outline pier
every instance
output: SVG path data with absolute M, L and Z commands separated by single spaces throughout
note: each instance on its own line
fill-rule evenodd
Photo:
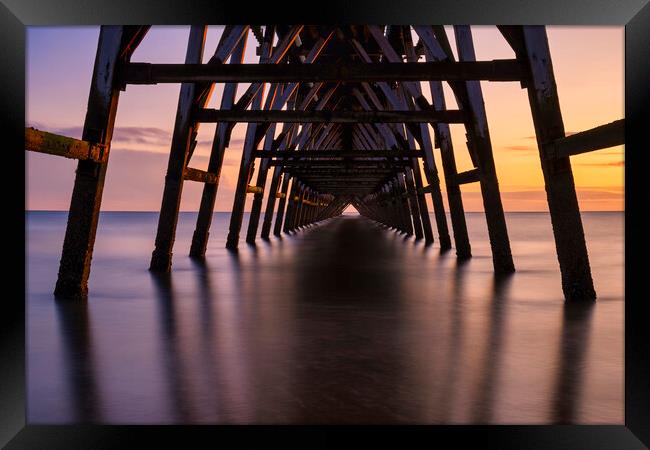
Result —
M 509 60 L 477 61 L 471 26 L 455 25 L 456 58 L 443 26 L 390 26 L 226 25 L 215 49 L 205 49 L 207 26 L 191 26 L 184 64 L 131 63 L 132 54 L 147 34 L 149 26 L 101 26 L 81 140 L 26 127 L 26 149 L 78 160 L 55 293 L 57 298 L 86 299 L 93 251 L 120 93 L 132 85 L 175 83 L 181 85 L 155 239 L 148 269 L 159 275 L 172 271 L 174 245 L 184 182 L 203 183 L 203 192 L 190 247 L 182 250 L 199 262 L 205 257 L 224 156 L 229 147 L 231 133 L 236 123 L 246 123 L 246 134 L 228 229 L 212 231 L 227 234 L 225 246 L 234 253 L 240 245 L 246 200 L 253 201 L 244 241 L 253 245 L 257 239 L 275 239 L 283 233 L 292 234 L 340 215 L 350 205 L 368 219 L 448 253 L 453 250 L 460 261 L 473 257 L 461 193 L 464 184 L 479 183 L 494 272 L 499 275 L 516 271 L 502 203 L 489 128 L 480 82 L 515 82 L 527 91 L 536 136 L 563 291 L 566 302 L 592 301 L 596 299 L 571 164 L 571 156 L 624 144 L 624 119 L 566 136 L 545 26 L 500 26 L 498 30 L 517 56 Z M 216 123 L 208 167 L 205 171 L 191 166 L 200 123 Z M 467 140 L 466 148 L 453 148 L 449 123 L 463 125 Z M 258 64 L 242 63 L 249 33 L 256 37 Z M 467 151 L 474 168 L 458 173 L 455 154 Z M 225 85 L 219 109 L 207 107 L 217 82 Z M 442 82 L 449 84 L 458 108 L 447 108 Z M 444 207 L 440 178 L 445 180 L 448 211 Z M 434 221 L 430 217 L 426 196 L 431 196 Z M 238 83 L 251 83 L 238 97 Z M 442 165 L 438 169 L 434 156 L 437 151 Z M 203 56 L 207 51 L 214 51 L 205 64 Z

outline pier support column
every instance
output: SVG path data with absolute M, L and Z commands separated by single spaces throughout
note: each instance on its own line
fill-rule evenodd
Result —
M 295 212 L 294 210 L 296 205 L 295 199 L 298 194 L 298 186 L 299 182 L 296 178 L 292 178 L 291 188 L 288 194 L 285 217 L 283 227 L 283 232 L 288 235 L 293 226 L 293 220 Z
M 420 213 L 419 200 L 417 194 L 412 171 L 410 168 L 405 168 L 405 176 L 407 200 L 409 207 L 413 224 L 414 233 L 417 240 L 423 239 L 424 236 L 423 231 Z
M 425 242 L 428 245 L 434 242 L 431 220 L 430 219 L 428 207 L 426 202 L 426 198 L 423 191 L 423 183 L 418 160 L 414 158 L 412 161 L 412 168 L 414 176 L 415 185 L 418 201 Z M 441 250 L 445 250 L 447 248 L 443 248 L 443 244 L 441 240 Z M 446 226 L 446 217 L 444 223 Z M 442 211 L 443 215 L 444 211 Z
M 255 242 L 263 200 L 269 164 L 269 159 L 264 158 L 259 161 L 260 165 L 257 178 L 255 185 L 262 188 L 262 192 L 254 194 L 251 209 L 247 231 L 246 242 L 253 245 Z M 264 149 L 267 150 L 271 148 L 276 127 L 275 123 L 269 126 L 265 139 Z M 269 193 L 269 198 L 273 195 L 274 197 L 274 193 Z
M 429 186 L 440 245 L 440 250 L 444 252 L 451 248 L 451 240 L 439 181 L 438 172 L 433 154 L 433 147 L 428 124 L 419 124 L 421 148 L 425 156 L 423 166 L 426 178 Z M 421 210 L 426 213 L 422 215 L 423 225 L 426 243 L 430 244 L 434 242 L 425 194 L 419 194 L 420 199 Z M 403 28 L 404 45 L 408 62 L 417 62 L 419 58 L 415 51 L 409 25 Z M 417 188 L 422 188 L 423 184 L 418 161 L 414 160 L 413 171 L 417 172 L 415 178 Z M 413 83 L 411 93 L 421 97 L 422 91 L 420 83 Z M 412 95 L 406 95 L 407 102 L 412 105 L 418 100 Z M 407 135 L 410 147 L 414 149 L 412 133 L 408 130 Z
M 171 267 L 172 251 L 177 223 L 183 185 L 183 178 L 195 125 L 191 116 L 197 93 L 197 86 L 193 83 L 183 83 L 181 87 L 166 176 L 154 250 L 152 254 L 149 270 L 159 272 L 168 272 Z M 186 64 L 200 64 L 202 60 L 207 26 L 191 26 L 185 61 Z
M 246 199 L 247 187 L 252 176 L 254 156 L 252 151 L 256 150 L 256 136 L 258 125 L 257 123 L 249 123 L 247 128 L 240 166 L 230 218 L 229 230 L 226 242 L 226 248 L 235 251 L 238 247 L 240 231 L 243 219 Z M 267 26 L 261 47 L 260 58 L 260 64 L 269 63 L 271 54 L 273 41 L 273 33 L 274 27 Z M 251 107 L 254 111 L 262 108 L 262 102 L 264 94 L 264 85 L 263 83 L 255 95 Z M 274 90 L 269 90 L 269 96 L 274 95 Z M 270 110 L 270 103 L 267 102 L 269 107 Z M 275 84 L 274 88 L 278 88 Z
M 501 201 L 488 126 L 483 97 L 479 81 L 474 80 L 464 82 L 467 104 L 464 109 L 470 114 L 470 121 L 467 125 L 470 150 L 475 156 L 480 175 L 480 183 L 492 254 L 494 269 L 496 273 L 509 273 L 515 270 L 511 252 L 505 217 Z M 470 26 L 454 26 L 457 46 L 460 61 L 476 61 Z
M 278 203 L 278 208 L 274 225 L 273 230 L 274 236 L 279 237 L 281 234 L 283 224 L 283 220 L 285 215 L 285 210 L 290 193 L 289 190 L 289 184 L 291 177 L 286 173 L 281 176 L 283 177 L 281 186 L 280 190 L 281 196 L 280 200 Z
M 522 26 L 525 53 L 524 58 L 530 69 L 530 79 L 527 86 L 541 162 L 559 264 L 561 273 L 563 293 L 567 301 L 592 301 L 596 299 L 574 181 L 569 157 L 550 158 L 554 140 L 565 137 L 565 133 L 545 27 L 541 26 Z
M 278 188 L 279 188 L 282 177 L 281 168 L 280 166 L 275 166 L 268 192 L 267 201 L 262 225 L 261 236 L 262 239 L 269 239 L 276 200 L 276 194 L 280 192 Z
M 120 89 L 114 82 L 116 67 L 122 58 L 127 61 L 146 32 L 147 28 L 114 26 L 101 26 L 87 109 L 82 136 L 84 141 L 105 146 L 104 162 L 95 162 L 91 160 L 78 161 L 57 281 L 54 293 L 57 298 L 84 299 L 87 295 L 87 287 L 108 161 L 108 154 L 113 131 Z
M 463 203 L 460 188 L 456 180 L 457 171 L 453 149 L 449 124 L 439 123 L 435 123 L 433 127 L 437 142 L 440 149 L 443 173 L 445 178 L 445 182 L 453 234 L 456 250 L 456 254 L 459 259 L 465 259 L 471 257 L 471 247 L 468 235 Z M 429 81 L 434 110 L 438 111 L 447 109 L 441 81 Z M 434 182 L 440 182 L 437 180 L 427 179 L 430 185 Z M 427 62 L 433 59 L 427 56 Z
M 229 143 L 232 127 L 231 123 L 218 123 L 215 130 L 208 166 L 208 172 L 216 175 L 217 179 L 215 183 L 204 183 L 199 211 L 190 249 L 190 256 L 201 259 L 205 256 L 214 209 L 226 147 Z M 224 87 L 221 103 L 221 109 L 231 109 L 234 104 L 238 83 L 227 83 Z M 242 62 L 248 33 L 244 32 L 243 36 L 233 51 L 230 60 L 230 64 L 238 64 Z

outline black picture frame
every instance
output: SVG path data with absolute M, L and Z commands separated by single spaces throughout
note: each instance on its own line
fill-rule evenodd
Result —
M 121 448 L 144 444 L 146 448 L 194 448 L 203 445 L 213 447 L 229 442 L 236 448 L 252 448 L 252 443 L 297 442 L 308 448 L 319 446 L 332 447 L 355 433 L 367 446 L 379 443 L 393 447 L 409 448 L 405 441 L 418 440 L 431 447 L 453 442 L 453 448 L 482 447 L 505 449 L 641 449 L 650 447 L 650 346 L 642 285 L 646 270 L 642 262 L 648 246 L 643 218 L 648 209 L 642 185 L 646 122 L 650 103 L 650 7 L 647 0 L 547 0 L 543 2 L 515 0 L 456 1 L 390 0 L 329 0 L 325 2 L 266 2 L 262 4 L 214 0 L 194 0 L 189 2 L 129 0 L 61 0 L 48 2 L 41 0 L 2 0 L 0 7 L 0 88 L 2 105 L 4 174 L 1 178 L 7 214 L 4 218 L 5 239 L 19 244 L 18 236 L 25 236 L 24 198 L 16 194 L 18 184 L 25 186 L 24 126 L 25 108 L 25 26 L 36 25 L 287 23 L 411 23 L 460 24 L 625 25 L 625 115 L 626 119 L 625 178 L 625 425 L 525 426 L 418 426 L 397 427 L 231 426 L 38 426 L 25 424 L 25 251 L 17 245 L 5 252 L 4 282 L 13 285 L 20 292 L 3 295 L 0 317 L 0 444 L 9 449 L 36 448 Z

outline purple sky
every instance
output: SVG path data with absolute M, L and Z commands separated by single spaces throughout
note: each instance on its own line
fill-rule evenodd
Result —
M 121 94 L 102 206 L 102 210 L 158 210 L 160 203 L 179 89 L 179 85 L 156 85 L 152 86 L 130 86 Z M 77 138 L 81 135 L 99 27 L 29 27 L 27 35 L 27 125 Z M 623 117 L 623 27 L 549 27 L 548 32 L 566 131 L 580 131 Z M 517 83 L 483 83 L 482 83 L 505 210 L 546 210 L 545 196 L 535 141 L 529 138 L 534 134 L 526 94 Z M 623 146 L 571 158 L 582 209 L 604 210 L 622 210 L 623 174 Z M 76 161 L 53 156 L 27 152 L 26 209 L 68 210 Z M 134 54 L 132 61 L 159 63 L 183 63 L 189 27 L 154 26 Z M 226 157 L 215 210 L 230 210 L 238 170 L 245 125 L 236 125 Z M 513 53 L 494 27 L 473 27 L 478 59 L 513 58 Z M 214 124 L 202 124 L 199 134 L 199 145 L 189 166 L 206 169 Z M 451 126 L 459 171 L 470 169 L 462 126 Z M 200 199 L 201 184 L 188 181 L 184 188 L 181 210 L 197 210 Z M 479 187 L 474 184 L 462 189 L 468 211 L 481 210 Z M 216 46 L 222 27 L 209 27 L 205 56 L 207 61 Z M 245 62 L 255 62 L 255 40 L 251 35 L 246 49 Z M 209 107 L 218 107 L 222 88 L 218 84 Z M 448 107 L 456 107 L 447 89 Z M 243 84 L 238 88 L 241 94 L 247 85 Z

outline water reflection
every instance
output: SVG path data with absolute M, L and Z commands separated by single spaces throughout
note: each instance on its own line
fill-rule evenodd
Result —
M 178 330 L 178 315 L 176 309 L 176 298 L 170 274 L 163 274 L 151 273 L 151 277 L 156 289 L 160 328 L 161 362 L 164 376 L 167 381 L 168 397 L 171 403 L 171 414 L 174 421 L 180 423 L 189 422 L 197 419 L 189 403 L 189 399 L 186 394 L 188 378 L 185 373 L 182 355 L 183 350 L 179 343 Z
M 73 410 L 72 421 L 102 422 L 127 410 L 129 423 L 520 423 L 622 422 L 622 405 L 612 393 L 622 389 L 622 378 L 594 379 L 599 363 L 622 349 L 614 345 L 589 345 L 593 337 L 617 340 L 616 320 L 622 317 L 622 302 L 570 305 L 537 287 L 560 282 L 556 271 L 529 269 L 545 264 L 537 253 L 519 258 L 518 272 L 508 277 L 493 277 L 488 243 L 477 243 L 473 260 L 459 262 L 447 253 L 440 255 L 421 244 L 403 243 L 403 236 L 361 218 L 340 218 L 266 245 L 228 253 L 219 242 L 210 248 L 206 260 L 177 257 L 172 275 L 151 274 L 146 269 L 129 271 L 126 288 L 95 278 L 92 292 L 104 292 L 103 296 L 90 297 L 87 304 L 57 303 L 55 308 L 31 307 L 30 324 L 55 320 L 61 350 L 59 362 L 55 357 L 52 372 L 29 376 L 40 393 L 49 393 L 57 377 L 69 390 L 63 409 Z M 31 327 L 29 346 L 49 355 L 59 354 L 43 330 Z M 94 262 L 94 271 L 116 281 L 123 266 L 98 254 Z M 38 410 L 38 417 L 60 420 L 60 410 L 43 408 L 51 403 L 30 395 L 30 411 Z M 595 327 L 593 318 L 607 313 L 608 329 Z M 586 395 L 585 385 L 591 384 L 590 392 L 600 388 L 596 397 Z M 126 293 L 135 283 L 141 287 L 137 293 Z M 189 245 L 189 233 L 177 245 Z M 124 342 L 133 344 L 125 357 Z
M 582 397 L 582 386 L 584 382 L 584 374 L 586 362 L 586 355 L 588 351 L 591 331 L 591 321 L 594 305 L 587 303 L 568 304 L 564 305 L 562 317 L 562 331 L 560 339 L 559 359 L 552 410 L 551 422 L 561 424 L 575 423 L 580 409 Z
M 497 275 L 493 277 L 493 283 L 491 291 L 488 333 L 483 354 L 484 361 L 481 373 L 481 380 L 477 388 L 478 394 L 475 402 L 473 423 L 491 423 L 493 418 L 494 404 L 497 397 L 498 379 L 498 373 L 500 369 L 506 331 L 505 316 L 507 312 L 508 292 L 511 286 L 512 274 L 506 275 Z
M 63 362 L 73 415 L 73 422 L 88 422 L 92 423 L 101 422 L 101 403 L 97 386 L 94 347 L 87 305 L 83 303 L 55 300 L 56 313 L 59 323 L 64 358 Z M 50 374 L 42 374 L 47 377 Z
M 464 288 L 465 285 L 464 280 L 467 265 L 467 260 L 457 260 L 455 270 L 450 272 L 451 279 L 449 332 L 449 337 L 447 343 L 447 352 L 445 356 L 444 373 L 444 389 L 439 389 L 440 396 L 439 405 L 443 405 L 435 416 L 441 423 L 448 423 L 453 419 L 451 418 L 453 401 L 458 388 L 459 372 L 460 363 L 463 353 L 462 349 L 463 331 L 463 315 L 465 295 Z

